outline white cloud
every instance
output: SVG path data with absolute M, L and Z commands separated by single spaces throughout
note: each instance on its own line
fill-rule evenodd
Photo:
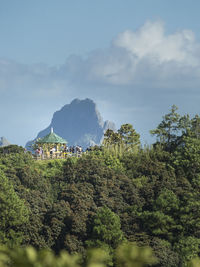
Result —
M 174 80 L 174 83 L 181 82 L 183 76 L 184 77 L 184 81 L 191 78 L 200 79 L 200 44 L 196 42 L 195 37 L 193 32 L 189 30 L 184 30 L 176 32 L 172 34 L 166 34 L 163 22 L 158 21 L 156 22 L 147 22 L 141 28 L 136 31 L 132 31 L 128 30 L 119 34 L 113 41 L 111 45 L 107 50 L 101 51 L 95 51 L 88 56 L 85 60 L 76 57 L 66 61 L 66 70 L 71 70 L 70 74 L 73 80 L 80 80 L 89 83 L 95 82 L 108 84 L 119 85 L 144 84 L 150 80 L 155 85 L 167 87 L 166 86 L 168 82 Z
M 192 53 L 195 48 L 194 43 L 195 41 L 193 32 L 188 30 L 184 30 L 170 35 L 166 35 L 164 30 L 164 26 L 162 22 L 148 22 L 136 32 L 130 31 L 126 31 L 118 35 L 118 36 L 113 42 L 114 45 L 120 47 L 125 48 L 126 50 L 131 52 L 131 54 L 136 56 L 139 60 L 145 57 L 149 57 L 161 63 L 172 61 L 181 62 L 179 63 L 195 64 L 195 59 L 192 54 Z

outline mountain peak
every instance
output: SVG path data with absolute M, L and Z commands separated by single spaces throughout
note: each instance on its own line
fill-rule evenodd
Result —
M 51 126 L 57 134 L 67 140 L 69 146 L 76 145 L 81 145 L 84 149 L 92 145 L 100 144 L 103 137 L 105 131 L 109 128 L 115 130 L 115 124 L 108 121 L 104 122 L 98 110 L 94 101 L 88 98 L 82 100 L 78 99 L 75 99 L 69 104 L 64 105 L 62 108 L 54 113 L 50 124 L 47 128 L 38 133 L 37 139 L 43 137 L 49 133 L 50 133 Z

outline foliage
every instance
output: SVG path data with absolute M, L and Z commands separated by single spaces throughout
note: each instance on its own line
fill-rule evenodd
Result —
M 81 261 L 81 256 L 77 254 L 71 255 L 65 251 L 62 251 L 59 255 L 55 255 L 54 253 L 49 250 L 45 250 L 37 251 L 32 247 L 21 248 L 9 249 L 5 247 L 0 247 L 0 266 L 3 267 L 61 267 L 79 267 L 83 266 L 88 267 L 107 267 L 106 263 L 108 256 L 106 252 L 100 249 L 94 249 L 87 252 L 86 262 Z M 127 244 L 118 248 L 116 252 L 116 261 L 118 267 L 140 267 L 155 263 L 155 258 L 152 254 L 152 251 L 148 248 L 139 248 L 134 245 Z
M 162 122 L 158 125 L 157 129 L 153 130 L 150 131 L 152 135 L 156 135 L 158 139 L 161 143 L 165 143 L 169 145 L 173 142 L 175 142 L 177 133 L 178 133 L 180 126 L 179 128 L 180 115 L 176 112 L 178 108 L 174 105 L 173 105 L 169 113 L 164 116 Z
M 103 207 L 98 209 L 96 215 L 94 216 L 93 223 L 92 222 L 93 227 L 91 237 L 91 239 L 87 240 L 86 243 L 87 247 L 92 248 L 100 248 L 108 252 L 110 256 L 111 257 L 106 260 L 108 260 L 107 264 L 111 266 L 112 266 L 112 261 L 113 249 L 114 249 L 121 243 L 125 240 L 124 237 L 123 233 L 121 229 L 120 219 L 119 216 L 106 207 Z
M 7 249 L 6 247 L 2 247 L 0 250 L 0 266 L 3 267 L 11 266 L 14 267 L 67 267 L 79 267 L 79 256 L 77 255 L 70 255 L 66 252 L 61 252 L 59 256 L 55 256 L 50 250 L 45 250 L 37 251 L 32 247 L 20 248 L 16 248 L 12 250 Z
M 2 171 L 0 171 L 0 212 L 1 216 L 0 225 L 0 236 L 1 244 L 8 244 L 9 246 L 13 246 L 22 242 L 23 234 L 21 231 L 20 227 L 27 222 L 28 218 L 28 210 L 26 206 L 25 208 L 24 201 L 19 198 L 15 192 L 11 183 L 9 183 L 8 179 L 7 179 Z
M 62 160 L 34 161 L 30 154 L 17 146 L 0 149 L 0 210 L 1 214 L 0 229 L 1 244 L 7 243 L 11 246 L 15 244 L 31 245 L 39 249 L 47 248 L 58 254 L 64 249 L 73 254 L 79 253 L 82 257 L 82 264 L 91 266 L 118 265 L 122 264 L 122 260 L 114 258 L 114 249 L 124 241 L 137 243 L 141 247 L 147 246 L 152 248 L 157 259 L 156 267 L 163 267 L 186 266 L 191 259 L 200 255 L 200 202 L 199 198 L 200 182 L 200 118 L 196 115 L 193 119 L 186 115 L 182 116 L 177 113 L 177 109 L 174 105 L 169 113 L 164 116 L 162 121 L 152 133 L 157 136 L 157 142 L 151 146 L 142 148 L 139 143 L 139 136 L 130 124 L 125 124 L 116 132 L 109 130 L 105 133 L 104 145 L 95 147 L 79 158 L 69 158 Z M 135 254 L 124 244 L 120 251 L 132 255 L 123 260 L 123 265 L 132 266 L 131 259 Z M 86 251 L 88 247 L 96 247 L 103 248 L 104 252 L 95 251 L 94 258 Z M 198 261 L 192 261 L 193 266 L 198 265 Z M 52 263 L 58 257 L 53 255 Z M 136 254 L 140 256 L 140 248 Z M 141 264 L 139 259 L 136 264 Z
M 198 258 L 194 258 L 188 265 L 188 267 L 200 267 L 200 259 Z
M 189 263 L 192 259 L 197 257 L 199 252 L 200 239 L 199 238 L 191 237 L 193 236 L 189 236 L 187 237 L 183 237 L 182 240 L 181 238 L 177 244 L 176 242 L 175 249 L 177 249 L 181 255 L 181 266 L 185 267 L 188 266 L 188 261 Z
M 100 159 L 104 162 L 107 167 L 112 169 L 118 172 L 124 172 L 125 170 L 122 162 L 121 161 L 121 157 L 116 153 L 112 153 L 112 150 L 102 149 L 100 150 L 93 150 L 89 153 L 90 155 L 90 157 L 92 157 L 97 160 Z
M 121 228 L 120 219 L 118 215 L 117 215 L 108 208 L 107 207 L 103 207 L 98 209 L 96 214 L 94 218 L 92 234 L 92 239 L 90 243 L 88 242 L 86 243 L 93 247 L 97 247 L 96 245 L 98 240 L 105 243 L 114 248 L 115 248 L 124 240 L 123 233 L 120 228 Z
M 128 152 L 129 151 L 133 152 L 138 151 L 138 150 L 140 143 L 140 136 L 135 130 L 131 124 L 123 124 L 117 132 L 112 131 L 114 130 L 109 129 L 105 132 L 104 137 L 103 143 L 104 147 L 114 154 L 117 155 L 123 155 L 123 154 Z
M 10 146 L 0 147 L 0 154 L 4 154 L 5 156 L 5 154 L 16 153 L 24 153 L 24 148 L 20 146 L 14 145 L 8 145 Z
M 140 267 L 148 265 L 154 265 L 157 261 L 155 257 L 154 257 L 151 249 L 147 247 L 137 247 L 137 246 L 133 244 L 131 245 L 127 243 L 125 243 L 123 244 L 117 248 L 116 253 L 117 257 L 116 264 L 117 266 L 134 267 Z

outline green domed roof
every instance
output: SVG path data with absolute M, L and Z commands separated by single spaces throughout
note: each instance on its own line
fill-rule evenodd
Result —
M 51 129 L 51 133 L 50 133 L 44 137 L 36 141 L 36 143 L 47 143 L 62 144 L 66 144 L 67 142 L 67 141 L 53 132 L 53 129 Z

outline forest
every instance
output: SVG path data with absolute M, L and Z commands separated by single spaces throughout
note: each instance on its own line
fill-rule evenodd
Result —
M 79 158 L 73 157 L 65 159 L 39 160 L 34 160 L 29 152 L 25 153 L 23 148 L 14 145 L 0 148 L 0 253 L 0 266 L 86 266 L 90 267 L 117 266 L 154 266 L 173 267 L 200 266 L 198 258 L 200 254 L 200 126 L 200 116 L 179 115 L 176 105 L 172 106 L 168 114 L 164 116 L 156 129 L 150 131 L 155 138 L 155 143 L 150 146 L 141 145 L 140 136 L 130 124 L 123 124 L 117 132 L 110 130 L 106 131 L 102 145 L 94 147 Z M 33 260 L 30 265 L 24 263 L 29 258 Z M 47 254 L 51 264 L 46 259 Z

